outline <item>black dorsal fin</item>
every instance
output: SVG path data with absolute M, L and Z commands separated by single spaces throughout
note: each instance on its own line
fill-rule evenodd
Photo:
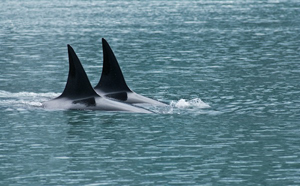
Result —
M 78 99 L 82 98 L 95 96 L 99 96 L 94 90 L 91 85 L 89 80 L 83 68 L 79 59 L 73 49 L 69 44 L 68 46 L 69 66 L 69 73 L 67 83 L 65 88 L 61 96 L 59 97 L 65 97 L 73 99 Z
M 95 88 L 97 90 L 98 90 L 106 92 L 110 92 L 131 91 L 128 87 L 125 81 L 124 77 L 120 68 L 117 60 L 112 50 L 107 42 L 104 38 L 102 38 L 103 56 L 103 65 L 102 74 L 99 82 Z

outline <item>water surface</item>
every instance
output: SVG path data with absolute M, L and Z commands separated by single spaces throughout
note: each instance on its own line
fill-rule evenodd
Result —
M 32 0 L 24 2 L 15 1 L 2 1 L 0 9 L 0 161 L 0 185 L 270 185 L 300 185 L 300 113 L 300 60 L 300 3 L 296 1 L 273 0 L 267 1 L 146 1 L 82 1 L 78 0 L 62 2 L 56 0 L 51 2 Z M 170 107 L 166 109 L 152 108 L 157 114 L 114 113 L 95 111 L 47 111 L 40 107 L 42 102 L 58 96 L 63 90 L 67 79 L 68 67 L 67 43 L 75 49 L 93 85 L 97 85 L 102 69 L 101 37 L 107 38 L 118 59 L 128 85 L 137 93 L 168 103 Z

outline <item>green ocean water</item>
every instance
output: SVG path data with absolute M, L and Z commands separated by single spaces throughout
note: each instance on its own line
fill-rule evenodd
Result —
M 1 2 L 0 11 L 0 185 L 223 185 L 300 185 L 300 15 L 300 2 L 295 0 L 199 1 L 90 1 L 71 0 L 63 2 L 30 0 L 25 2 L 14 0 Z M 49 111 L 42 108 L 40 103 L 60 95 L 66 83 L 68 71 L 67 43 L 74 48 L 83 65 L 92 84 L 97 85 L 102 69 L 102 47 L 101 38 L 105 38 L 115 52 L 129 87 L 137 93 L 170 104 L 168 108 L 151 108 L 157 114 L 141 114 L 95 111 Z

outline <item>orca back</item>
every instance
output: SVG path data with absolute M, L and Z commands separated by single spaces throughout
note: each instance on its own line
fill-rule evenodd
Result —
M 73 99 L 77 99 L 81 98 L 92 97 L 94 96 L 99 97 L 99 96 L 95 91 L 91 85 L 89 80 L 82 66 L 80 61 L 72 47 L 68 45 L 69 67 L 69 71 L 67 83 L 63 92 L 59 97 L 59 98 L 63 97 Z
M 104 38 L 102 38 L 103 56 L 103 63 L 102 74 L 99 82 L 94 89 L 99 90 L 105 92 L 131 92 L 126 83 L 123 75 L 117 60 L 111 48 L 107 42 Z
M 127 85 L 117 60 L 111 48 L 107 42 L 104 38 L 102 38 L 103 56 L 103 65 L 102 74 L 99 82 L 95 88 L 95 90 L 99 95 L 103 96 L 127 103 L 132 104 L 143 103 L 157 105 L 161 105 L 165 106 L 166 104 L 160 102 L 137 94 L 131 90 L 130 89 Z

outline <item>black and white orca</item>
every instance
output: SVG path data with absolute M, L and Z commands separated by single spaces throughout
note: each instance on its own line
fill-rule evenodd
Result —
M 97 93 L 102 96 L 105 97 L 131 104 L 148 104 L 156 106 L 168 106 L 167 104 L 160 102 L 138 94 L 131 90 L 127 85 L 125 81 L 124 77 L 117 60 L 111 48 L 107 42 L 104 38 L 102 38 L 103 56 L 103 63 L 102 74 L 98 83 L 94 88 Z
M 116 100 L 108 99 L 101 95 L 97 94 L 91 85 L 89 80 L 83 68 L 79 59 L 73 49 L 69 44 L 68 46 L 69 70 L 68 79 L 64 90 L 62 94 L 53 100 L 47 101 L 43 103 L 43 107 L 47 109 L 67 109 L 90 110 L 118 111 L 140 113 L 151 113 L 151 111 L 125 103 Z M 110 85 L 114 87 L 119 86 L 119 84 L 115 85 Z M 116 81 L 115 80 L 109 81 L 113 83 Z M 119 90 L 123 90 L 122 86 Z

